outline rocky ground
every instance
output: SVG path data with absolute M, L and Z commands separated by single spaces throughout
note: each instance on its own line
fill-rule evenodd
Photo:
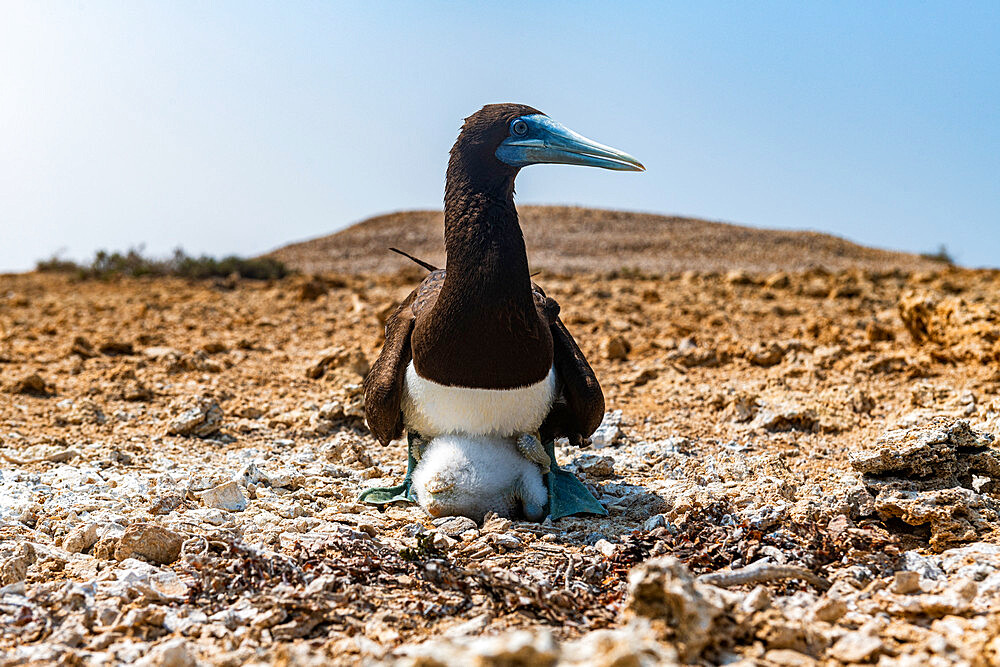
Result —
M 406 462 L 402 444 L 380 448 L 362 425 L 359 383 L 378 351 L 381 321 L 421 274 L 296 276 L 279 282 L 150 280 L 84 281 L 35 273 L 0 278 L 0 663 L 285 664 L 513 665 L 814 664 L 1000 665 L 1000 456 L 992 438 L 1000 433 L 1000 273 L 944 269 L 812 271 L 791 273 L 538 275 L 535 280 L 561 303 L 564 319 L 595 366 L 611 410 L 589 449 L 556 451 L 607 507 L 610 516 L 534 524 L 491 517 L 482 526 L 461 518 L 434 522 L 415 506 L 380 511 L 354 502 L 361 489 L 399 482 Z

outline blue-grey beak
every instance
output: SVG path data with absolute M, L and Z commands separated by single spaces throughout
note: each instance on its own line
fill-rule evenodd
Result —
M 595 142 L 571 130 L 543 114 L 533 114 L 520 117 L 511 123 L 511 135 L 497 148 L 495 155 L 500 161 L 515 167 L 522 167 L 532 164 L 544 163 L 567 164 L 600 167 L 606 169 L 628 171 L 645 171 L 644 167 L 638 160 L 624 152 Z

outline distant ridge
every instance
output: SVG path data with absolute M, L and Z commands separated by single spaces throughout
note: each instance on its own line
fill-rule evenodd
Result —
M 749 272 L 796 271 L 819 267 L 831 270 L 854 268 L 881 271 L 941 268 L 941 264 L 912 254 L 865 247 L 825 233 L 760 229 L 689 218 L 564 206 L 519 206 L 519 211 L 532 269 L 568 273 L 636 269 L 650 273 L 673 273 L 685 271 L 722 272 L 742 269 Z M 387 249 L 397 247 L 438 266 L 444 266 L 443 215 L 440 211 L 407 211 L 373 217 L 330 235 L 287 245 L 268 254 L 305 273 L 390 273 L 413 264 Z

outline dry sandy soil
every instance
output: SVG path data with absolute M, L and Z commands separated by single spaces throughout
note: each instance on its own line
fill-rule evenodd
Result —
M 566 272 L 570 258 L 535 277 L 561 303 L 563 317 L 597 370 L 610 410 L 597 445 L 581 450 L 559 447 L 556 454 L 594 490 L 610 515 L 531 523 L 492 518 L 480 526 L 463 519 L 433 522 L 416 506 L 379 510 L 354 502 L 361 489 L 400 481 L 405 467 L 404 447 L 379 447 L 362 424 L 359 383 L 378 351 L 382 317 L 421 277 L 414 267 L 393 273 L 323 272 L 274 282 L 137 279 L 78 282 L 62 275 L 0 275 L 0 663 L 286 664 L 515 665 L 747 664 L 1000 665 L 1000 455 L 991 442 L 1000 432 L 1000 273 L 943 267 L 906 255 L 869 250 L 813 235 L 781 233 L 788 255 L 766 252 L 778 234 L 739 232 L 725 253 L 708 249 L 696 260 L 673 259 L 671 248 L 639 253 L 626 267 L 683 265 L 683 269 Z M 426 248 L 382 219 L 354 257 L 368 257 L 386 238 L 419 254 Z M 731 228 L 674 221 L 692 243 L 712 237 L 717 249 Z M 323 264 L 330 240 L 299 250 L 293 263 L 312 268 L 359 264 Z M 551 239 L 532 221 L 527 237 Z

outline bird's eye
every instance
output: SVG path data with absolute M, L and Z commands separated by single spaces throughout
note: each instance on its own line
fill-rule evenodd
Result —
M 521 119 L 516 119 L 511 125 L 511 133 L 518 136 L 524 136 L 528 131 L 528 126 L 526 122 Z

